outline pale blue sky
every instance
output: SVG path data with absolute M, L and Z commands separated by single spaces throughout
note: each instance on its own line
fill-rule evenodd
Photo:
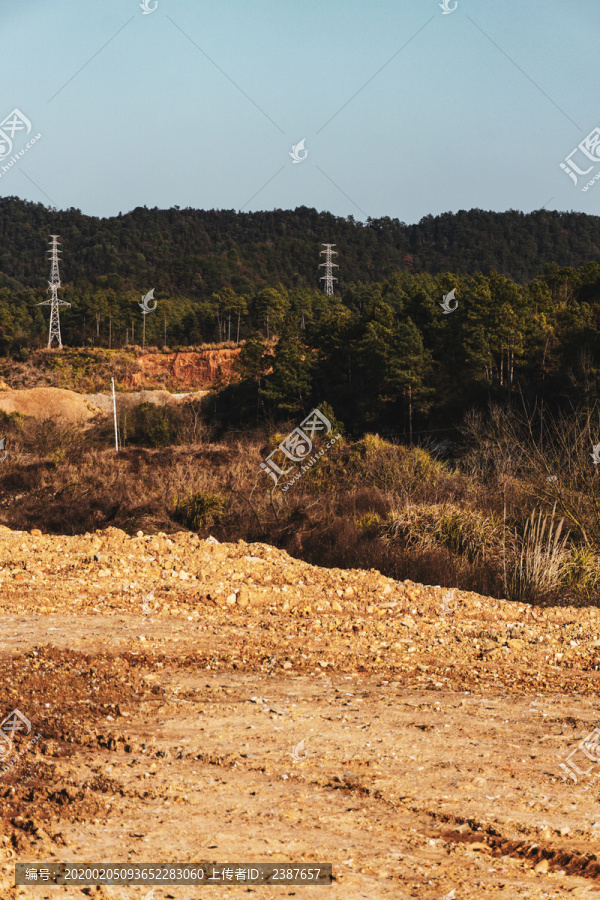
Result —
M 144 15 L 137 0 L 0 0 L 2 47 L 0 121 L 18 107 L 43 137 L 3 174 L 0 160 L 0 194 L 109 217 L 142 205 L 255 210 L 307 206 L 358 219 L 388 215 L 412 223 L 425 215 L 470 208 L 535 210 L 543 207 L 600 214 L 600 181 L 583 194 L 558 165 L 600 123 L 598 30 L 599 0 L 458 0 L 456 11 L 444 16 L 437 0 L 161 0 L 154 12 Z M 308 158 L 294 165 L 288 151 L 303 138 Z M 21 149 L 29 138 L 16 134 L 13 153 Z

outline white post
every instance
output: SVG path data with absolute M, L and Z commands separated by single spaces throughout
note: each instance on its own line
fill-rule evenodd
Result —
M 116 407 L 115 386 L 114 385 L 114 378 L 111 378 L 112 390 L 113 399 L 114 419 L 115 435 L 115 439 L 116 453 L 119 450 L 118 443 L 117 416 Z

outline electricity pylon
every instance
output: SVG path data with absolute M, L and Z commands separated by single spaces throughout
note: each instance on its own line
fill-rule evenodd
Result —
M 51 347 L 53 339 L 56 337 L 59 349 L 62 349 L 62 344 L 60 327 L 59 310 L 59 306 L 71 306 L 71 304 L 58 298 L 58 290 L 61 286 L 59 270 L 59 255 L 62 251 L 58 249 L 58 235 L 51 235 L 50 248 L 48 252 L 51 256 L 51 267 L 48 290 L 51 292 L 51 298 L 36 305 L 50 305 L 51 309 L 49 331 L 48 348 Z
M 325 254 L 325 262 L 321 263 L 319 267 L 325 267 L 325 275 L 318 280 L 325 280 L 324 291 L 329 296 L 333 296 L 333 282 L 339 280 L 332 275 L 332 267 L 339 267 L 338 265 L 332 262 L 332 256 L 337 255 L 337 251 L 333 251 L 332 248 L 337 245 L 323 243 L 325 250 L 320 251 L 321 254 Z

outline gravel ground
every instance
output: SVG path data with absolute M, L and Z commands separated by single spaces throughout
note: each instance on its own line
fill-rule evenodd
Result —
M 32 724 L 31 734 L 15 736 L 11 752 L 0 761 L 1 897 L 145 898 L 151 887 L 14 887 L 15 861 L 130 862 L 332 862 L 334 882 L 323 890 L 329 898 L 501 898 L 588 897 L 600 889 L 598 756 L 594 738 L 579 746 L 599 723 L 600 610 L 538 609 L 463 592 L 394 581 L 373 571 L 320 569 L 263 544 L 222 544 L 188 533 L 128 536 L 116 528 L 72 538 L 0 530 L 0 665 L 3 688 L 2 719 L 17 708 Z M 314 896 L 315 888 L 293 885 L 270 887 L 237 884 L 225 887 L 155 887 L 153 900 L 224 896 Z M 561 768 L 570 753 L 577 768 Z

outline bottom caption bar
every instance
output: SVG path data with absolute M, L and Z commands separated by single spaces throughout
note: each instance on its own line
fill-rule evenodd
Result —
M 170 863 L 127 866 L 118 863 L 80 864 L 44 863 L 16 863 L 15 868 L 15 885 L 164 885 L 230 884 L 234 883 L 257 884 L 297 884 L 332 885 L 332 864 L 264 863 L 236 863 L 222 864 L 201 862 L 182 865 Z

